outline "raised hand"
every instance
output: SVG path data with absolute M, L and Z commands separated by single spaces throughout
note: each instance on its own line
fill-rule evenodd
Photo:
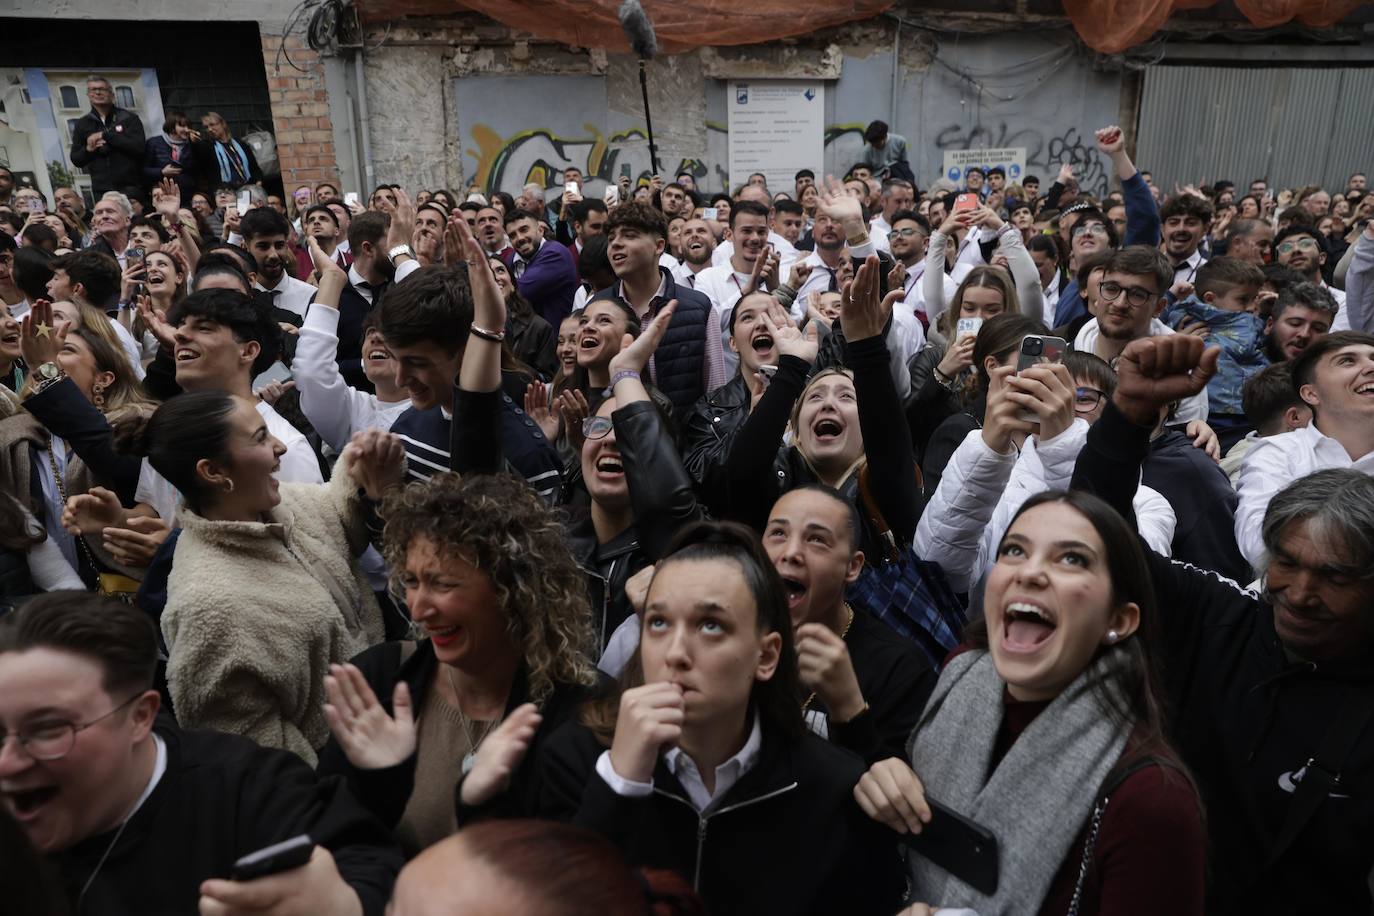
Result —
M 809 323 L 805 332 L 795 326 L 780 305 L 775 303 L 762 312 L 760 316 L 774 342 L 774 346 L 779 356 L 792 356 L 803 360 L 809 364 L 813 364 L 817 356 L 819 343 L 817 330 L 813 323 Z
M 396 205 L 393 209 L 383 195 L 381 208 L 391 216 L 386 243 L 387 251 L 397 246 L 411 244 L 414 234 L 415 208 L 409 197 L 403 189 L 395 188 Z
M 1111 156 L 1124 149 L 1124 134 L 1120 127 L 1115 125 L 1111 125 L 1095 131 L 1095 137 L 1099 151 L 1106 155 Z
M 52 305 L 48 300 L 39 299 L 32 304 L 30 313 L 23 318 L 21 324 L 21 349 L 26 365 L 35 368 L 45 363 L 55 362 L 64 345 L 71 322 L 63 321 L 59 327 L 55 327 Z
M 168 321 L 164 310 L 154 308 L 150 295 L 145 294 L 138 297 L 137 306 L 139 316 L 158 342 L 160 346 L 169 350 L 174 350 L 176 346 L 175 329 Z
M 948 214 L 936 231 L 947 237 L 953 235 L 957 230 L 969 228 L 973 223 L 975 210 L 954 210 Z
M 1006 382 L 1015 374 L 1015 366 L 993 368 L 989 373 L 990 380 L 981 437 L 986 445 L 996 453 L 1005 455 L 1009 452 L 1015 435 L 1030 435 L 1034 430 L 1034 424 L 1020 417 L 1021 406 L 1010 397 L 1013 390 Z
M 634 338 L 627 334 L 622 338 L 622 344 L 619 352 L 611 358 L 608 369 L 613 379 L 618 372 L 627 371 L 642 373 L 649 360 L 665 333 L 677 306 L 675 298 L 662 307 L 638 338 Z
M 881 263 L 877 255 L 870 255 L 861 267 L 848 289 L 843 302 L 840 318 L 846 341 L 853 342 L 881 335 L 886 321 L 879 295 L 879 283 Z
M 359 669 L 351 664 L 332 664 L 324 681 L 328 700 L 323 709 L 325 718 L 336 740 L 350 762 L 360 769 L 370 770 L 386 768 L 400 763 L 410 757 L 416 746 L 416 731 L 409 689 L 404 681 L 398 681 L 392 696 L 393 715 L 388 715 Z
M 1220 353 L 1220 347 L 1204 348 L 1203 341 L 1191 335 L 1175 334 L 1133 340 L 1127 344 L 1117 362 L 1118 384 L 1112 401 L 1127 418 L 1141 426 L 1154 427 L 1162 407 L 1195 395 L 1203 389 L 1216 372 Z
M 838 723 L 848 722 L 863 711 L 864 701 L 848 650 L 843 639 L 826 625 L 819 623 L 806 623 L 797 629 L 796 647 L 800 679 L 807 688 L 814 691 L 823 702 L 831 718 Z
M 322 282 L 326 276 L 336 274 L 346 281 L 347 274 L 330 255 L 324 252 L 317 239 L 313 236 L 307 236 L 305 241 L 318 280 Z
M 1220 462 L 1222 456 L 1219 439 L 1213 429 L 1205 422 L 1201 420 L 1192 420 L 1185 426 L 1185 433 L 1192 441 L 1194 447 L 1202 450 L 1215 462 Z
M 855 801 L 870 818 L 886 825 L 900 834 L 919 834 L 932 818 L 921 781 L 906 763 L 895 757 L 876 762 L 861 778 L 854 790 Z
M 580 453 L 584 439 L 582 432 L 582 423 L 590 413 L 590 407 L 584 394 L 575 388 L 560 393 L 557 403 L 558 409 L 563 419 L 563 425 L 570 445 L 574 451 Z
M 976 334 L 966 333 L 949 346 L 937 366 L 938 371 L 947 379 L 953 379 L 960 373 L 971 366 L 973 349 L 976 343 Z
M 181 206 L 181 195 L 180 190 L 176 182 L 169 178 L 164 178 L 158 185 L 153 188 L 153 197 L 156 211 L 173 220 L 178 220 Z
M 675 746 L 680 739 L 684 717 L 683 691 L 680 685 L 660 681 L 627 690 L 622 695 L 610 755 L 613 770 L 623 779 L 643 783 L 651 781 L 658 756 L 663 749 Z
M 146 282 L 146 266 L 143 261 L 130 258 L 121 273 L 120 302 L 127 303 L 133 300 L 136 287 Z
M 864 223 L 861 201 L 849 195 L 842 183 L 832 175 L 827 175 L 823 186 L 817 185 L 819 194 L 817 212 L 841 223 L 847 236 L 855 235 L 867 228 Z
M 793 264 L 790 269 L 787 285 L 793 290 L 800 290 L 810 275 L 813 269 L 813 265 L 809 264 L 804 258 L 798 258 Z
M 404 482 L 405 453 L 402 441 L 398 436 L 373 428 L 355 433 L 345 449 L 343 457 L 348 461 L 348 470 L 351 478 L 363 490 L 370 499 L 379 500 L 390 490 Z
M 259 398 L 269 405 L 274 406 L 277 402 L 287 391 L 292 390 L 296 387 L 294 380 L 272 380 L 256 391 Z
M 1035 414 L 1039 437 L 1042 441 L 1052 439 L 1069 428 L 1075 418 L 1075 389 L 1072 376 L 1063 364 L 1041 364 L 1007 377 L 1005 383 L 1008 389 L 1006 396 L 1023 410 L 1028 410 Z
M 1000 230 L 1005 223 L 997 213 L 990 207 L 983 205 L 972 211 L 971 222 L 994 232 Z
M 472 768 L 462 780 L 460 793 L 462 804 L 470 806 L 481 805 L 503 792 L 509 787 L 512 776 L 527 754 L 542 718 L 534 703 L 526 703 L 516 709 L 493 731 L 483 740 L 477 749 Z
M 537 380 L 532 382 L 526 387 L 524 395 L 524 409 L 540 428 L 546 439 L 552 442 L 556 441 L 560 425 L 559 415 L 551 409 L 548 388 L 543 382 Z
M 201 882 L 198 909 L 200 916 L 308 916 L 362 916 L 364 911 L 358 893 L 340 875 L 337 864 L 328 848 L 316 845 L 306 865 L 247 881 L 212 879 Z
M 1057 181 L 1062 184 L 1074 179 L 1074 167 L 1072 163 L 1065 162 L 1061 166 L 1058 174 Z

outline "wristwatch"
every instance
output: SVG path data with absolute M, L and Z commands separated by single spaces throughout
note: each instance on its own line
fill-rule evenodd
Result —
M 387 257 L 390 262 L 394 264 L 395 259 L 403 255 L 413 259 L 417 257 L 409 244 L 401 244 L 392 248 L 387 251 Z
M 36 382 L 34 389 L 35 394 L 40 393 L 67 376 L 55 362 L 50 361 L 39 365 L 33 370 L 32 375 Z

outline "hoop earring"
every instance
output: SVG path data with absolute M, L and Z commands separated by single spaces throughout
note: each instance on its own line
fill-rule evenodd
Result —
M 227 494 L 232 494 L 234 490 L 234 483 L 232 479 L 226 479 L 224 488 L 224 492 Z
M 93 385 L 92 404 L 99 410 L 103 412 L 105 403 L 104 395 L 105 385 L 97 382 Z

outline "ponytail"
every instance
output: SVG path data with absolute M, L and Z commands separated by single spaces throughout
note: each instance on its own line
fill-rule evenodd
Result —
M 206 390 L 185 393 L 167 400 L 150 416 L 125 423 L 119 432 L 116 447 L 127 453 L 147 458 L 152 467 L 181 493 L 188 507 L 200 514 L 207 487 L 197 473 L 197 465 L 202 458 L 223 462 L 227 457 L 231 415 L 237 407 L 236 399 L 226 392 Z

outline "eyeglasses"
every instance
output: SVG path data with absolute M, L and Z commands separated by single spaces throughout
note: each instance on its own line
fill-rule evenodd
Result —
M 145 691 L 141 691 L 106 713 L 88 722 L 79 725 L 69 722 L 52 721 L 39 723 L 20 729 L 14 736 L 24 753 L 34 760 L 43 761 L 52 761 L 64 758 L 74 747 L 77 733 L 87 729 L 110 717 L 142 696 Z M 9 734 L 0 733 L 0 747 L 9 739 Z
M 1116 301 L 1125 291 L 1129 303 L 1134 306 L 1143 306 L 1155 300 L 1159 295 L 1153 291 L 1142 287 L 1126 287 L 1113 281 L 1103 281 L 1099 287 L 1101 299 L 1108 301 Z
M 1276 247 L 1279 254 L 1287 254 L 1299 248 L 1309 251 L 1316 250 L 1320 247 L 1315 239 L 1308 237 L 1303 237 L 1291 240 L 1287 240 Z
M 906 238 L 913 237 L 919 234 L 920 230 L 916 228 L 906 228 L 902 229 L 895 229 L 890 231 L 889 235 L 901 238 Z
M 1108 231 L 1103 224 L 1094 222 L 1095 223 L 1080 224 L 1075 226 L 1071 232 L 1071 238 L 1075 239 L 1086 233 L 1095 235 L 1106 236 Z
M 598 440 L 607 436 L 613 429 L 613 422 L 609 417 L 601 416 L 592 416 L 584 419 L 582 423 L 582 434 L 587 439 Z
M 1105 397 L 1105 392 L 1091 387 L 1077 387 L 1075 393 L 1075 413 L 1090 413 L 1098 406 Z

